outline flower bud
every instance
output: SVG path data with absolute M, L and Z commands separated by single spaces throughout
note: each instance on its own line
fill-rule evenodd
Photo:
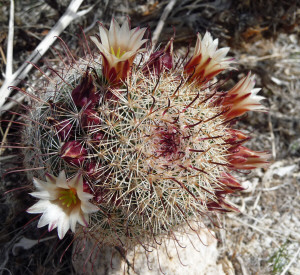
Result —
M 62 141 L 64 141 L 68 140 L 71 135 L 72 129 L 72 125 L 69 120 L 67 120 L 59 121 L 51 117 L 48 117 L 47 120 L 54 128 L 56 130 L 56 134 L 59 136 Z
M 238 146 L 240 147 L 235 148 L 232 153 L 233 154 L 228 157 L 228 160 L 233 169 L 240 169 L 249 170 L 257 168 L 264 168 L 268 167 L 268 160 L 270 156 L 269 153 L 265 152 L 259 152 L 253 151 L 243 146 Z
M 85 128 L 90 129 L 94 128 L 92 127 L 93 125 L 98 126 L 101 124 L 101 120 L 97 112 L 93 110 L 89 109 L 85 109 L 81 116 L 81 123 L 84 129 Z
M 167 45 L 164 50 L 160 50 L 155 52 L 150 55 L 149 59 L 145 64 L 143 67 L 143 72 L 147 73 L 148 72 L 158 75 L 165 70 L 169 71 L 173 66 L 173 39 L 171 39 Z
M 218 180 L 223 184 L 222 186 L 222 190 L 215 192 L 219 194 L 224 194 L 229 193 L 229 194 L 234 192 L 237 190 L 242 190 L 244 189 L 233 176 L 228 173 L 224 172 L 223 172 Z
M 80 166 L 83 162 L 87 154 L 87 150 L 82 146 L 81 142 L 77 141 L 68 141 L 61 147 L 60 156 L 63 159 L 70 164 L 77 166 Z
M 84 107 L 85 105 L 89 104 L 88 107 L 90 108 L 96 104 L 98 100 L 98 97 L 96 93 L 97 91 L 92 74 L 87 71 L 83 76 L 80 83 L 74 88 L 71 94 L 73 100 L 76 106 L 80 107 Z

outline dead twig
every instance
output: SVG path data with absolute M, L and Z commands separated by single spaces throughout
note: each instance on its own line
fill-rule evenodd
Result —
M 160 34 L 161 33 L 164 26 L 166 20 L 169 14 L 173 8 L 176 2 L 176 0 L 170 0 L 168 4 L 165 8 L 162 14 L 155 30 L 153 33 L 152 40 L 152 47 L 151 51 L 152 53 L 158 41 Z
M 273 130 L 273 127 L 271 119 L 271 115 L 269 112 L 268 117 L 268 122 L 270 133 L 272 148 L 272 155 L 274 161 L 276 158 L 276 149 L 275 138 Z
M 10 3 L 10 13 L 9 24 L 8 35 L 7 48 L 6 65 L 6 69 L 5 78 L 10 78 L 12 74 L 13 70 L 13 48 L 14 30 L 14 0 L 11 0 Z
M 55 41 L 62 32 L 73 20 L 78 18 L 84 15 L 90 11 L 93 6 L 83 11 L 77 12 L 83 1 L 84 0 L 72 0 L 66 11 L 59 20 L 49 32 L 45 38 L 41 42 L 31 54 L 18 70 L 10 76 L 6 78 L 0 90 L 0 108 L 4 104 L 6 99 L 10 94 L 11 91 L 7 88 L 10 86 L 17 86 L 20 82 L 22 80 L 26 77 L 28 73 L 33 67 L 31 63 L 36 63 L 46 52 L 49 48 Z

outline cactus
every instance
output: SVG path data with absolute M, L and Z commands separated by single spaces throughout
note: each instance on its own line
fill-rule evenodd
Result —
M 210 213 L 237 210 L 227 202 L 225 196 L 243 189 L 236 179 L 230 174 L 232 170 L 265 167 L 269 156 L 267 152 L 255 152 L 243 146 L 249 138 L 245 133 L 232 128 L 232 122 L 248 111 L 265 111 L 264 107 L 259 103 L 262 97 L 256 95 L 259 89 L 254 89 L 254 77 L 250 73 L 228 92 L 221 92 L 216 76 L 230 67 L 233 59 L 226 57 L 228 47 L 217 50 L 218 42 L 207 32 L 203 39 L 198 33 L 195 51 L 189 61 L 174 57 L 172 38 L 164 49 L 151 53 L 144 38 L 145 29 L 130 29 L 129 20 L 120 27 L 113 19 L 109 30 L 100 24 L 100 37 L 91 37 L 98 49 L 85 58 L 76 60 L 66 48 L 66 52 L 69 62 L 62 58 L 62 68 L 54 70 L 54 77 L 48 77 L 48 84 L 31 97 L 35 100 L 30 112 L 28 126 L 24 132 L 24 142 L 27 146 L 25 162 L 28 168 L 43 167 L 34 174 L 34 182 L 39 191 L 31 194 L 41 200 L 27 211 L 33 213 L 43 213 L 39 227 L 49 224 L 49 230 L 58 228 L 60 238 L 64 237 L 69 228 L 78 236 L 95 236 L 100 243 L 124 246 L 156 240 L 158 235 L 168 235 L 176 227 L 191 220 L 198 220 Z M 55 204 L 56 213 L 51 213 L 51 208 L 37 206 Z M 64 214 L 65 219 L 56 219 L 60 212 Z M 77 221 L 81 226 L 75 227 Z

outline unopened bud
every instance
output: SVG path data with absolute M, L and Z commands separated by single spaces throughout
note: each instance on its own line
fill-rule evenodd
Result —
M 87 71 L 83 76 L 79 85 L 73 89 L 72 94 L 71 92 L 72 98 L 76 106 L 82 107 L 86 105 L 87 104 L 89 104 L 89 108 L 93 106 L 97 103 L 98 99 L 98 97 L 96 93 L 97 91 L 92 74 Z
M 61 148 L 61 150 L 60 157 L 70 164 L 77 166 L 81 166 L 79 165 L 82 164 L 87 154 L 87 151 L 79 141 L 68 141 L 70 142 L 66 142 Z

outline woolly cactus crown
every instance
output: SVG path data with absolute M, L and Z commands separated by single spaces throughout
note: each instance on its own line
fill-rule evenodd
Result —
M 174 58 L 172 39 L 164 49 L 149 53 L 144 37 L 145 29 L 131 29 L 127 20 L 121 27 L 113 20 L 109 30 L 100 24 L 100 37 L 91 38 L 99 50 L 86 58 L 77 60 L 66 50 L 69 61 L 62 59 L 63 68 L 55 71 L 56 76 L 49 78 L 49 82 L 44 91 L 32 96 L 36 101 L 29 116 L 31 121 L 24 140 L 29 149 L 25 152 L 27 165 L 32 169 L 43 167 L 34 182 L 39 191 L 31 194 L 41 200 L 27 211 L 31 213 L 43 213 L 39 227 L 49 224 L 49 231 L 58 227 L 59 237 L 63 238 L 69 228 L 78 235 L 95 233 L 104 242 L 121 246 L 154 238 L 159 234 L 168 234 L 174 227 L 190 220 L 200 220 L 202 216 L 214 212 L 235 210 L 225 199 L 226 195 L 243 189 L 230 172 L 237 169 L 252 169 L 266 166 L 268 154 L 264 152 L 255 152 L 243 146 L 248 137 L 245 133 L 231 128 L 235 120 L 248 111 L 263 111 L 264 107 L 258 102 L 263 98 L 257 95 L 258 89 L 254 89 L 254 77 L 249 73 L 228 92 L 222 92 L 215 77 L 224 70 L 228 68 L 233 59 L 226 57 L 228 47 L 217 50 L 218 42 L 207 32 L 203 38 L 198 34 L 195 50 L 189 61 Z M 139 63 L 135 62 L 136 55 L 144 56 Z M 86 228 L 76 227 L 77 222 Z

